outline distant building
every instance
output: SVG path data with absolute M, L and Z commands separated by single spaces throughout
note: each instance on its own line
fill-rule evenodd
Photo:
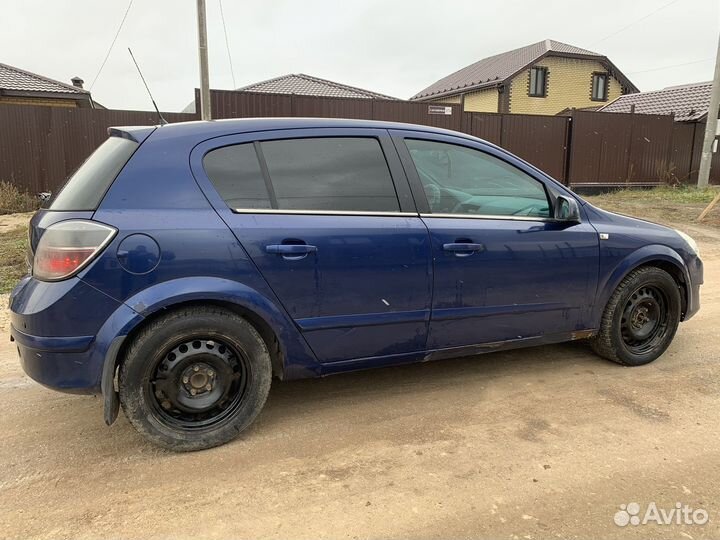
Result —
M 300 73 L 301 74 L 290 74 L 255 83 L 236 89 L 236 91 L 281 94 L 289 94 L 309 96 L 393 100 L 398 100 L 396 98 L 375 92 L 336 82 Z M 195 103 L 191 102 L 182 112 L 195 113 Z
M 39 105 L 61 107 L 95 107 L 90 92 L 83 88 L 84 81 L 77 76 L 71 80 L 72 84 L 67 84 L 33 73 L 15 67 L 0 63 L 0 104 L 33 105 Z
M 605 112 L 650 114 L 665 115 L 674 114 L 676 121 L 697 121 L 702 120 L 707 116 L 710 100 L 712 82 L 697 83 L 670 87 L 661 90 L 637 93 L 619 97 L 599 110 Z
M 548 39 L 543 41 L 483 59 L 441 79 L 414 95 L 410 100 L 443 103 L 463 103 L 465 112 L 495 112 L 554 115 L 566 109 L 593 107 L 615 99 L 619 96 L 639 91 L 634 85 L 606 56 L 571 45 Z

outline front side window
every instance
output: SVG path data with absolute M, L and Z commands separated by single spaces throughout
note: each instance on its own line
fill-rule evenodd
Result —
M 288 139 L 239 144 L 213 150 L 205 156 L 203 164 L 209 178 L 229 207 L 236 210 L 267 209 L 300 211 L 345 212 L 399 212 L 399 202 L 385 157 L 378 140 L 373 138 L 329 137 L 323 138 Z M 263 159 L 267 169 L 262 168 Z
M 414 139 L 406 139 L 406 144 L 416 168 L 432 213 L 442 213 L 493 216 L 519 216 L 545 218 L 550 217 L 550 208 L 544 184 L 500 159 L 475 149 L 443 142 Z
M 608 97 L 608 75 L 601 73 L 594 73 L 592 79 L 592 90 L 591 99 L 594 101 L 607 101 Z
M 261 146 L 277 201 L 278 208 L 282 210 L 302 210 L 370 212 L 399 211 L 399 203 L 387 163 L 378 140 L 373 138 L 352 138 L 338 137 L 277 140 L 262 142 Z
M 534 67 L 530 69 L 529 90 L 529 96 L 534 97 L 545 97 L 547 94 L 547 68 L 543 67 Z

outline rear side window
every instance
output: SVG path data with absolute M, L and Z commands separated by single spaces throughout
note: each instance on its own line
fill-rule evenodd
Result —
M 378 140 L 370 138 L 318 138 L 269 141 L 261 144 L 277 199 L 279 209 L 338 211 L 399 211 L 399 203 L 385 158 Z
M 259 149 L 267 170 L 264 176 L 253 144 L 241 144 L 212 151 L 203 159 L 206 173 L 227 204 L 234 209 L 269 208 L 283 210 L 374 212 L 399 211 L 399 203 L 389 169 L 379 141 L 373 138 L 336 137 L 277 140 L 259 143 Z
M 92 211 L 97 209 L 105 193 L 139 145 L 135 142 L 121 137 L 111 137 L 98 147 L 68 180 L 57 196 L 50 201 L 50 210 L 63 211 Z

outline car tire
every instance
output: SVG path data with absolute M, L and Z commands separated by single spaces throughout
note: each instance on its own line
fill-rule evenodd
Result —
M 194 451 L 214 447 L 230 441 L 250 425 L 261 411 L 270 389 L 272 374 L 271 359 L 265 342 L 250 323 L 235 313 L 214 306 L 194 306 L 173 311 L 151 322 L 135 336 L 126 353 L 119 370 L 119 398 L 126 417 L 139 432 L 155 444 L 174 451 Z
M 672 276 L 662 269 L 646 266 L 632 271 L 622 281 L 616 289 L 607 304 L 603 313 L 598 333 L 591 341 L 593 350 L 603 358 L 628 366 L 639 366 L 652 362 L 665 352 L 675 335 L 681 318 L 681 299 L 679 287 Z

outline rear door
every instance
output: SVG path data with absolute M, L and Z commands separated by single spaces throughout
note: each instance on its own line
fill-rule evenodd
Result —
M 359 129 L 316 129 L 267 132 L 226 137 L 209 141 L 196 148 L 191 159 L 193 170 L 201 185 L 251 257 L 313 349 L 321 362 L 335 362 L 360 358 L 407 354 L 425 349 L 431 294 L 431 253 L 428 232 L 416 210 L 394 146 L 385 130 Z
M 598 275 L 598 236 L 590 223 L 570 223 L 552 219 L 552 195 L 544 181 L 533 175 L 530 168 L 501 151 L 474 141 L 457 137 L 410 132 L 393 132 L 424 220 L 431 234 L 434 262 L 434 290 L 428 349 L 439 349 L 505 341 L 519 341 L 586 329 Z

